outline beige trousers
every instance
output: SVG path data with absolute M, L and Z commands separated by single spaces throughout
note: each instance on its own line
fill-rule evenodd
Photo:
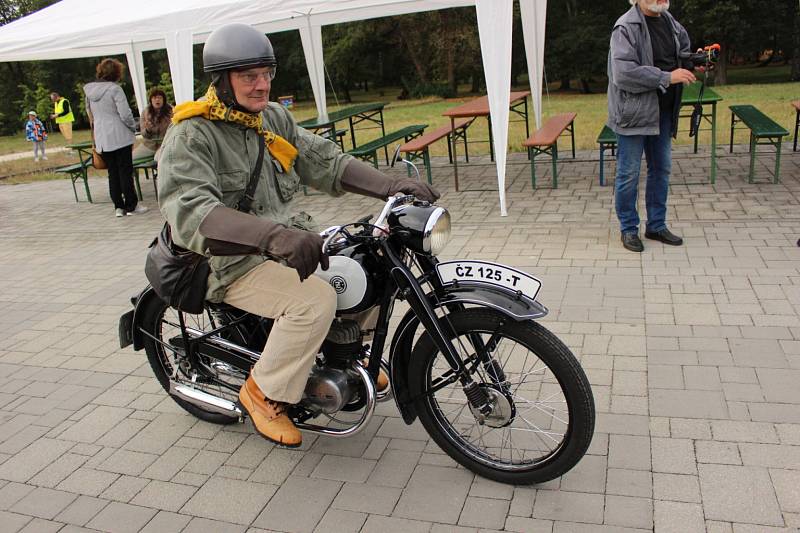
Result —
M 73 133 L 72 132 L 72 122 L 65 122 L 63 123 L 58 123 L 59 130 L 66 140 L 66 144 L 72 144 Z
M 297 271 L 273 261 L 266 261 L 235 281 L 228 287 L 224 300 L 228 304 L 259 316 L 276 319 L 260 359 L 253 367 L 251 375 L 265 396 L 272 400 L 295 404 L 300 401 L 311 369 L 321 345 L 328 332 L 335 315 L 337 298 L 334 290 L 327 282 L 313 275 L 301 283 Z

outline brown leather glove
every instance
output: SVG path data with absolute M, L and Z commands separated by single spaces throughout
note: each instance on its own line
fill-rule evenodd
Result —
M 342 188 L 346 191 L 384 200 L 399 192 L 413 195 L 420 200 L 435 202 L 441 195 L 436 189 L 424 182 L 409 178 L 393 179 L 387 176 L 373 167 L 358 160 L 352 160 L 345 168 L 341 178 Z
M 210 253 L 219 256 L 264 254 L 285 261 L 288 266 L 297 270 L 301 282 L 309 277 L 319 265 L 326 271 L 329 266 L 328 256 L 322 253 L 323 238 L 314 233 L 284 226 L 259 217 L 220 205 L 211 210 L 200 224 L 199 231 L 206 239 L 206 244 Z
M 441 195 L 435 188 L 422 181 L 410 178 L 406 178 L 396 180 L 390 185 L 388 197 L 400 192 L 406 194 L 412 195 L 421 200 L 427 201 L 432 203 L 439 199 Z
M 288 266 L 298 271 L 301 282 L 313 274 L 319 265 L 326 271 L 329 267 L 329 261 L 328 256 L 322 253 L 322 247 L 325 239 L 314 233 L 294 228 L 284 228 L 270 240 L 267 252 L 271 255 L 285 259 Z

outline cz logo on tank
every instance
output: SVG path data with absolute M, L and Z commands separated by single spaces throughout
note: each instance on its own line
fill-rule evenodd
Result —
M 330 278 L 329 283 L 334 289 L 337 294 L 343 294 L 347 289 L 347 282 L 343 277 L 339 276 L 334 276 Z

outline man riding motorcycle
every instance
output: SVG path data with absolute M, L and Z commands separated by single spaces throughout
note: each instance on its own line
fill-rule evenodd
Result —
M 324 280 L 312 275 L 319 265 L 326 270 L 329 261 L 322 251 L 323 238 L 309 229 L 308 217 L 292 215 L 289 202 L 301 183 L 337 197 L 347 191 L 383 200 L 399 191 L 432 202 L 440 197 L 436 189 L 414 179 L 392 179 L 340 150 L 337 144 L 298 127 L 290 112 L 268 99 L 277 64 L 270 41 L 263 33 L 243 23 L 221 26 L 210 35 L 203 49 L 204 70 L 213 76 L 204 99 L 178 105 L 161 149 L 158 186 L 160 210 L 171 226 L 174 243 L 210 258 L 211 269 L 206 297 L 210 302 L 222 302 L 275 321 L 261 357 L 252 369 L 238 396 L 258 432 L 270 441 L 292 447 L 301 445 L 302 436 L 285 412 L 287 405 L 300 402 L 309 372 L 336 312 L 336 292 Z M 236 210 L 258 161 L 259 145 L 263 141 L 266 149 L 249 213 Z M 379 390 L 389 384 L 383 373 L 376 384 Z

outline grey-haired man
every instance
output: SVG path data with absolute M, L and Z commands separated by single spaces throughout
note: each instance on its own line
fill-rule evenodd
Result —
M 680 245 L 684 242 L 667 228 L 666 219 L 668 188 L 671 169 L 671 140 L 677 133 L 678 116 L 683 85 L 697 80 L 691 70 L 692 64 L 684 59 L 689 56 L 690 46 L 688 33 L 669 12 L 669 0 L 629 0 L 632 7 L 616 22 L 612 33 L 608 61 L 608 125 L 618 136 L 617 171 L 615 185 L 615 206 L 620 225 L 622 245 L 629 250 L 642 253 L 644 247 L 638 235 L 639 217 L 637 210 L 638 186 L 642 154 L 647 158 L 647 174 L 646 197 L 647 219 L 645 237 L 671 245 Z

